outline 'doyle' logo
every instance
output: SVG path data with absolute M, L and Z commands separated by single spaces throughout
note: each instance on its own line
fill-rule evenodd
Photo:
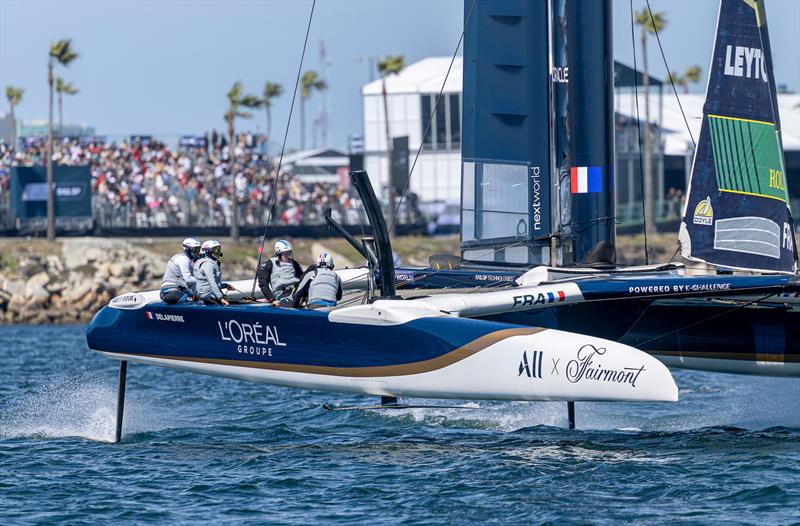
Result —
M 710 200 L 710 196 L 707 196 L 707 198 L 699 202 L 695 208 L 693 219 L 694 224 L 709 226 L 713 223 L 713 208 Z

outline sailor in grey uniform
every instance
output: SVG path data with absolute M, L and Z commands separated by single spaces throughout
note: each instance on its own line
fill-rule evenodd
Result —
M 282 301 L 290 300 L 303 273 L 299 263 L 292 258 L 292 245 L 288 241 L 280 240 L 275 243 L 275 256 L 262 263 L 257 270 L 257 276 L 259 287 L 267 301 L 277 305 Z
M 175 304 L 188 296 L 190 298 L 196 295 L 196 280 L 193 274 L 193 268 L 192 263 L 199 257 L 200 249 L 200 245 L 199 241 L 193 238 L 188 238 L 183 241 L 184 251 L 171 257 L 167 264 L 160 289 L 160 298 L 165 302 L 169 304 Z
M 293 297 L 293 307 L 298 308 L 305 302 L 308 308 L 314 308 L 335 306 L 342 296 L 342 285 L 341 278 L 333 271 L 334 265 L 333 259 L 326 251 L 319 255 L 317 268 L 310 270 L 304 274 Z
M 201 258 L 194 263 L 194 272 L 197 283 L 197 297 L 206 304 L 215 304 L 230 305 L 221 289 L 236 290 L 232 285 L 222 282 L 221 277 L 221 272 L 218 261 L 222 256 L 221 245 L 215 240 L 210 240 L 203 243 L 201 250 Z

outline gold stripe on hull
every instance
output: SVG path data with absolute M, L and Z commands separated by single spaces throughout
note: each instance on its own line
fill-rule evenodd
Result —
M 169 360 L 262 369 L 278 371 L 346 377 L 384 377 L 414 375 L 435 371 L 454 364 L 467 358 L 481 351 L 494 344 L 511 337 L 532 335 L 547 330 L 543 328 L 515 328 L 499 330 L 483 336 L 445 354 L 431 359 L 405 364 L 382 366 L 360 367 L 339 367 L 290 364 L 269 362 L 159 355 L 125 352 L 119 353 L 99 350 L 108 354 L 119 354 Z

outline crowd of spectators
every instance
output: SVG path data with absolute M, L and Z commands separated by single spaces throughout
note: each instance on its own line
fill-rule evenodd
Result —
M 62 140 L 54 146 L 53 164 L 90 166 L 96 219 L 101 225 L 123 227 L 218 226 L 231 225 L 234 200 L 239 202 L 239 223 L 243 225 L 264 225 L 268 218 L 276 175 L 275 160 L 263 154 L 243 135 L 232 149 L 222 140 L 212 140 L 203 145 L 173 149 L 153 140 L 144 144 L 140 141 L 115 143 Z M 274 224 L 317 224 L 322 222 L 325 208 L 332 208 L 336 218 L 345 223 L 358 223 L 360 203 L 346 190 L 333 183 L 304 183 L 286 174 L 282 174 L 276 195 Z M 0 192 L 7 192 L 9 167 L 16 165 L 32 166 L 46 164 L 46 144 L 33 142 L 19 149 L 0 145 Z

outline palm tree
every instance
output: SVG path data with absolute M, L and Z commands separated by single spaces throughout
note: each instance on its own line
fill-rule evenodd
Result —
M 387 164 L 389 171 L 389 196 L 390 210 L 394 211 L 395 190 L 393 178 L 391 175 L 391 159 L 392 141 L 390 131 L 388 107 L 388 97 L 386 87 L 386 77 L 393 74 L 399 74 L 405 66 L 404 55 L 390 55 L 385 57 L 378 62 L 378 71 L 382 80 L 382 92 L 385 117 L 385 126 L 387 145 Z M 392 230 L 394 230 L 395 222 L 393 218 L 390 224 Z M 393 231 L 389 235 L 395 235 Z
M 5 92 L 10 108 L 10 113 L 12 129 L 11 137 L 12 139 L 12 145 L 16 144 L 16 132 L 15 107 L 21 103 L 25 89 L 21 88 L 17 88 L 12 86 L 7 86 Z
M 228 127 L 229 146 L 232 150 L 235 145 L 234 142 L 235 128 L 234 126 L 236 118 L 251 118 L 252 114 L 245 111 L 240 111 L 239 107 L 252 108 L 258 108 L 261 104 L 261 100 L 256 96 L 249 94 L 243 94 L 243 87 L 241 82 L 236 81 L 227 95 L 229 108 L 224 117 Z
M 314 91 L 325 91 L 327 88 L 327 84 L 325 80 L 320 78 L 317 72 L 312 70 L 309 70 L 304 73 L 301 79 L 301 150 L 305 150 L 305 101 L 310 98 Z
M 649 8 L 645 7 L 639 12 L 635 14 L 635 24 L 641 27 L 641 39 L 643 55 L 643 85 L 645 100 L 645 126 L 643 159 L 644 163 L 644 177 L 645 224 L 647 233 L 655 233 L 655 213 L 654 186 L 652 176 L 652 154 L 651 150 L 652 138 L 650 120 L 649 95 L 649 79 L 647 57 L 647 34 L 654 34 L 662 32 L 667 24 L 664 13 L 656 12 L 651 17 Z
M 671 71 L 665 80 L 665 83 L 669 83 L 670 79 L 675 86 L 679 86 L 683 88 L 685 93 L 688 93 L 688 81 L 686 76 L 680 74 L 676 71 Z
M 267 151 L 267 156 L 269 153 L 269 140 L 271 140 L 271 112 L 272 100 L 282 95 L 283 93 L 283 87 L 279 84 L 270 82 L 266 82 L 264 86 L 263 93 L 262 103 L 265 109 L 266 115 Z
M 231 237 L 235 243 L 239 241 L 239 226 L 238 222 L 239 214 L 239 200 L 235 190 L 235 175 L 234 171 L 235 159 L 234 153 L 235 145 L 234 140 L 235 134 L 235 130 L 234 126 L 236 118 L 251 118 L 252 114 L 245 111 L 240 111 L 239 107 L 252 108 L 258 108 L 261 104 L 261 100 L 255 96 L 250 94 L 244 95 L 242 83 L 236 81 L 227 95 L 229 108 L 224 117 L 227 123 L 229 140 L 229 171 L 232 179 L 233 191 L 233 211 L 231 223 Z
M 48 137 L 47 160 L 47 186 L 48 190 L 47 207 L 47 234 L 48 240 L 53 241 L 55 238 L 55 231 L 53 189 L 53 170 L 52 166 L 53 146 L 52 134 L 53 116 L 53 100 L 54 80 L 53 71 L 56 63 L 66 67 L 80 56 L 78 53 L 74 52 L 71 46 L 71 39 L 62 39 L 51 44 L 48 56 L 49 113 L 48 114 Z
M 56 80 L 56 86 L 55 88 L 58 95 L 59 130 L 59 137 L 63 137 L 63 123 L 62 98 L 63 94 L 70 95 L 78 94 L 78 90 L 74 86 L 72 82 L 65 82 L 60 76 Z
M 686 83 L 684 87 L 687 94 L 688 92 L 688 86 L 691 82 L 692 84 L 700 82 L 700 77 L 702 70 L 699 65 L 693 65 L 686 69 L 683 76 Z

